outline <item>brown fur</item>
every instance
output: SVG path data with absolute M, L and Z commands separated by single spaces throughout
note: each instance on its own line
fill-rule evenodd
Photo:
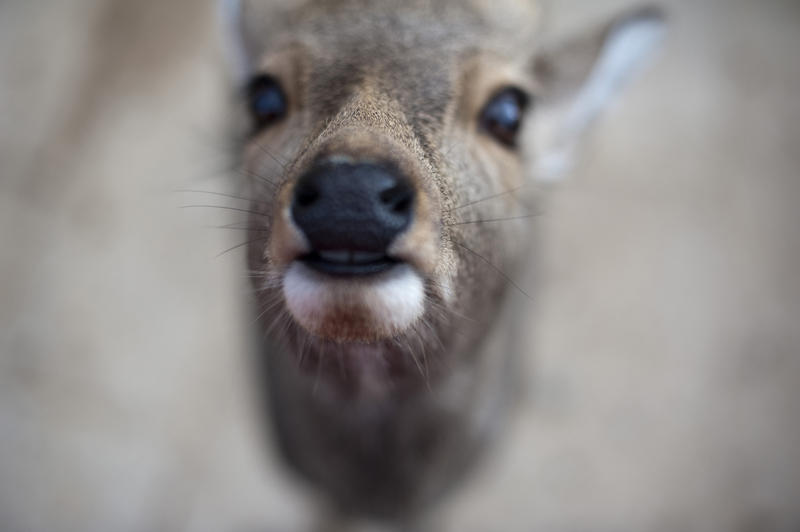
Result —
M 543 69 L 535 36 L 540 14 L 535 2 L 398 2 L 344 0 L 333 2 L 285 2 L 278 7 L 254 0 L 244 5 L 242 24 L 246 52 L 255 72 L 266 72 L 280 80 L 288 93 L 290 111 L 286 119 L 253 138 L 243 146 L 245 172 L 253 176 L 250 259 L 261 314 L 271 347 L 265 348 L 269 396 L 282 450 L 295 469 L 323 490 L 342 514 L 363 514 L 406 523 L 416 520 L 467 471 L 490 434 L 485 417 L 501 417 L 512 391 L 506 372 L 512 352 L 487 350 L 482 346 L 531 241 L 527 216 L 532 215 L 530 174 L 537 156 L 530 142 L 511 150 L 480 129 L 478 118 L 485 103 L 502 87 L 517 86 L 533 94 L 535 112 L 555 94 L 546 90 L 556 69 Z M 302 246 L 302 237 L 290 218 L 289 207 L 297 179 L 320 159 L 332 156 L 391 165 L 412 181 L 418 197 L 412 226 L 393 247 L 426 280 L 425 314 L 405 331 L 375 329 L 370 314 L 350 300 L 329 311 L 312 331 L 295 324 L 281 297 L 281 277 Z M 595 37 L 582 68 L 585 79 L 603 40 Z

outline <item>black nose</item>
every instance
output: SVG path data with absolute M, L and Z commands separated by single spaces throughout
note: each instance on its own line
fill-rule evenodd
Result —
M 323 262 L 322 268 L 331 273 L 327 267 L 332 264 L 353 266 L 355 268 L 333 268 L 343 273 L 359 273 L 359 267 L 369 264 L 388 261 L 387 250 L 397 236 L 411 224 L 415 197 L 413 188 L 407 179 L 389 167 L 371 164 L 325 163 L 315 167 L 302 177 L 296 186 L 292 210 L 293 219 L 305 235 L 313 251 L 311 263 Z

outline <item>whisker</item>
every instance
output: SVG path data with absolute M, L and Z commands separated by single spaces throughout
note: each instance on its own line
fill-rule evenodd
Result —
M 427 374 L 421 363 L 419 358 L 415 352 L 414 348 L 409 348 L 407 351 L 410 356 L 418 369 L 422 377 L 427 381 Z M 419 333 L 416 328 L 412 328 L 419 344 L 420 348 L 424 345 L 421 339 L 421 335 Z M 424 351 L 421 348 L 420 351 Z
M 245 270 L 242 274 L 245 278 L 252 279 L 262 279 L 265 283 L 269 283 L 269 285 L 280 285 L 283 280 L 282 276 L 279 274 L 271 273 L 267 271 L 263 270 Z
M 267 272 L 263 270 L 246 270 L 242 272 L 245 277 L 252 278 L 265 278 L 265 280 L 267 276 Z
M 420 329 L 415 325 L 413 329 L 419 346 L 420 354 L 422 358 L 422 374 L 428 391 L 432 391 L 430 379 L 430 370 L 428 361 L 425 337 Z M 421 325 L 427 325 L 426 319 L 422 318 L 419 323 Z
M 448 210 L 442 211 L 448 213 L 449 213 L 471 206 L 485 202 L 494 199 L 502 197 L 507 195 L 512 194 L 524 188 L 530 184 L 524 184 L 507 190 L 503 192 L 499 193 L 477 200 L 458 206 Z
M 283 322 L 289 319 L 285 313 L 280 313 L 276 318 L 272 320 L 272 322 L 269 327 L 268 326 L 264 333 L 264 338 L 268 338 L 272 336 L 272 332 Z
M 277 188 L 276 184 L 265 176 L 248 171 L 241 166 L 241 162 L 237 160 L 233 160 L 224 164 L 217 168 L 212 168 L 208 173 L 208 177 L 228 177 L 232 175 L 236 175 L 247 178 L 259 180 L 268 185 Z M 205 174 L 198 177 L 205 179 Z
M 211 195 L 249 202 L 254 200 L 250 198 L 229 194 L 220 192 L 212 191 L 199 190 L 189 189 L 177 189 L 172 192 L 181 193 L 191 193 L 206 194 Z
M 263 229 L 255 228 L 247 226 L 248 222 L 234 222 L 234 223 L 218 226 L 205 226 L 205 228 L 210 229 L 230 230 L 241 231 L 250 231 L 256 233 L 267 233 L 271 232 L 270 229 Z
M 232 170 L 237 174 L 241 176 L 246 178 L 255 179 L 269 186 L 273 187 L 273 189 L 277 189 L 278 185 L 267 177 L 256 172 L 252 172 L 241 168 L 236 168 Z
M 267 280 L 254 290 L 259 293 L 261 293 L 273 291 L 278 290 L 282 288 L 282 284 L 279 280 L 273 281 Z
M 323 359 L 326 353 L 326 349 L 318 349 L 317 353 L 318 357 L 315 377 L 314 382 L 312 389 L 312 394 L 315 398 L 317 395 L 322 371 Z
M 435 310 L 439 312 L 439 319 L 448 320 L 451 315 L 474 324 L 478 324 L 483 323 L 479 320 L 460 313 L 440 303 L 433 298 L 427 297 L 426 302 Z
M 430 328 L 427 328 L 428 324 L 425 318 L 421 318 L 418 323 L 414 327 L 414 333 L 417 337 L 420 345 L 419 355 L 422 360 L 422 375 L 425 379 L 426 384 L 430 385 L 430 368 L 428 364 L 428 351 L 426 347 L 427 341 L 429 334 L 427 334 L 422 330 L 423 326 L 428 332 L 432 332 Z
M 193 176 L 192 181 L 196 180 L 199 181 L 227 176 L 232 172 L 236 172 L 240 162 L 231 160 L 227 156 L 224 164 L 216 163 L 212 163 L 210 168 L 205 166 L 199 171 L 193 168 L 187 168 L 187 173 Z
M 279 332 L 280 336 L 285 339 L 288 338 L 290 333 L 293 329 L 293 323 L 291 317 L 285 311 L 282 315 L 282 321 L 283 323 L 280 331 Z
M 245 213 L 257 216 L 268 218 L 267 214 L 251 210 L 227 206 L 213 205 L 185 205 L 180 207 L 181 209 L 200 208 L 213 208 L 238 212 Z
M 266 241 L 270 239 L 267 237 L 262 238 L 254 239 L 237 245 L 223 251 L 218 254 L 215 258 L 218 258 L 230 252 L 254 243 Z
M 442 307 L 447 312 L 459 318 L 470 322 L 474 324 L 481 324 L 482 322 L 477 319 L 458 312 L 453 310 Z
M 311 348 L 311 343 L 310 336 L 306 334 L 301 334 L 299 330 L 295 327 L 295 341 L 298 345 L 299 356 L 297 361 L 298 367 L 302 368 L 306 357 Z
M 281 298 L 278 294 L 272 298 L 272 300 L 257 316 L 252 322 L 249 326 L 253 326 L 259 322 L 267 313 L 275 308 L 281 302 Z
M 504 272 L 490 261 L 478 253 L 454 239 L 453 242 L 457 245 L 475 256 L 488 265 L 499 274 L 510 284 L 530 300 L 533 301 L 533 298 L 515 282 Z
M 452 316 L 467 320 L 473 323 L 480 323 L 478 320 L 459 313 L 449 308 L 441 302 L 438 298 L 426 293 L 426 302 L 431 306 L 432 310 L 437 312 L 439 319 L 449 322 Z M 448 290 L 443 285 L 432 280 L 427 280 L 430 286 L 439 288 L 443 293 Z
M 268 156 L 274 161 L 285 171 L 288 164 L 288 162 L 282 162 L 265 146 L 261 144 L 257 144 L 258 149 L 264 153 Z
M 486 219 L 469 221 L 457 222 L 444 225 L 448 227 L 484 223 L 494 223 L 527 219 L 529 219 L 541 216 L 541 213 L 536 213 L 534 214 L 524 215 L 520 216 L 504 218 Z
M 410 333 L 414 333 L 414 337 L 419 341 L 419 334 L 416 328 L 416 324 L 410 328 L 408 335 L 407 333 L 403 340 L 396 337 L 389 340 L 399 351 L 408 355 L 412 360 L 421 376 L 427 381 L 427 376 L 424 368 L 420 360 L 415 351 L 415 347 L 411 345 L 411 337 Z M 420 346 L 422 345 L 420 341 Z

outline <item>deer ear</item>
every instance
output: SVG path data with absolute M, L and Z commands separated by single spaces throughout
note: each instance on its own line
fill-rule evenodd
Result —
M 545 180 L 557 180 L 569 170 L 583 134 L 604 109 L 643 66 L 661 42 L 666 27 L 664 13 L 657 7 L 645 7 L 626 13 L 588 34 L 551 49 L 546 48 L 534 60 L 534 73 L 541 88 L 539 97 L 550 116 L 551 123 L 545 146 L 540 146 L 539 178 Z
M 245 37 L 244 24 L 244 0 L 217 0 L 218 19 L 220 27 L 225 57 L 236 82 L 243 84 L 252 73 L 252 57 Z

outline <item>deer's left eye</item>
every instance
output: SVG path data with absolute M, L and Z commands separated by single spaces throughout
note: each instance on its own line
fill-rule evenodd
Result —
M 259 131 L 279 121 L 285 117 L 288 111 L 288 105 L 286 95 L 282 88 L 276 79 L 268 75 L 263 75 L 255 78 L 250 82 L 246 90 L 250 112 L 254 122 L 255 128 Z
M 494 95 L 486 105 L 482 111 L 480 119 L 480 127 L 503 145 L 512 148 L 516 146 L 517 137 L 521 127 L 525 110 L 529 102 L 529 96 L 521 90 L 513 87 L 509 87 L 501 90 Z

